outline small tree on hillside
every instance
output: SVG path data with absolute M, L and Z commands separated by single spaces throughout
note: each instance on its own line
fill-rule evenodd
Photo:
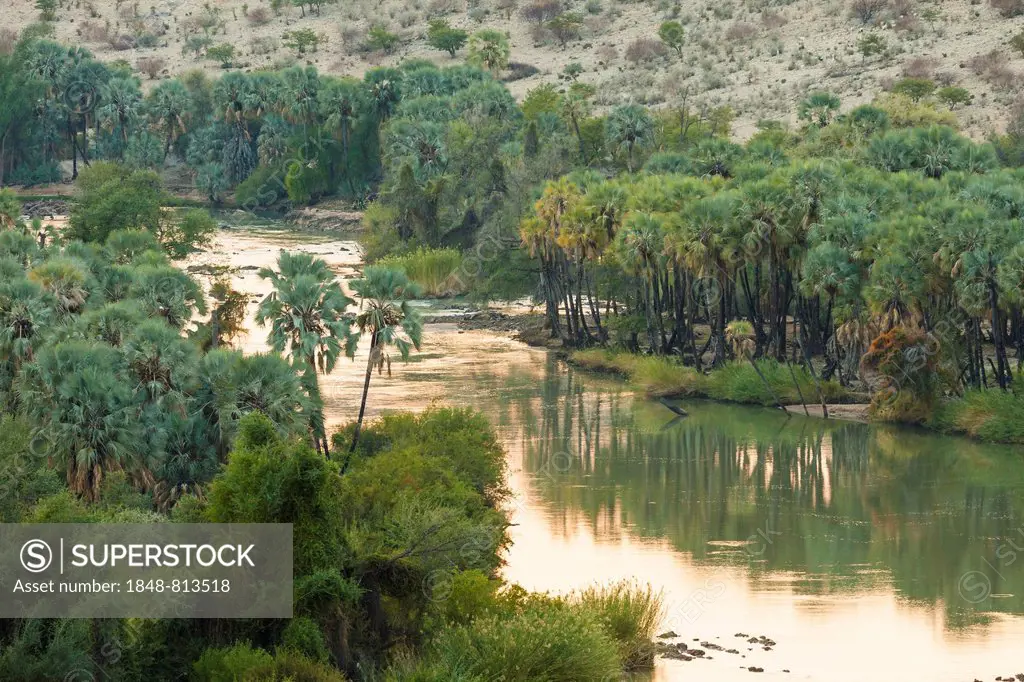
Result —
M 676 21 L 667 21 L 661 24 L 658 33 L 660 39 L 666 46 L 676 52 L 680 57 L 684 43 L 684 30 L 682 25 Z
M 430 22 L 428 33 L 428 44 L 436 49 L 448 52 L 453 59 L 457 51 L 465 45 L 468 39 L 468 33 L 464 30 L 452 28 L 446 20 L 434 20 Z
M 321 43 L 325 42 L 323 37 L 317 34 L 312 29 L 296 29 L 296 30 L 285 32 L 282 37 L 284 46 L 294 49 L 299 55 L 303 55 L 309 50 L 315 52 Z
M 829 125 L 840 108 L 840 99 L 833 93 L 821 91 L 811 94 L 799 103 L 798 118 L 822 127 Z

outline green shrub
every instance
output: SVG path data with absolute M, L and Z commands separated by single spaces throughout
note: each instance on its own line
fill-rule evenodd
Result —
M 963 433 L 982 440 L 995 442 L 1024 444 L 1024 397 L 1020 393 L 992 390 L 973 390 L 966 392 L 962 398 L 946 400 L 939 405 L 929 423 L 932 427 L 948 432 Z M 1024 377 L 1018 376 L 1017 381 L 1021 381 Z
M 433 644 L 427 659 L 448 676 L 443 679 L 456 679 L 460 675 L 486 680 L 503 680 L 507 682 L 589 682 L 614 678 L 622 669 L 616 643 L 594 615 L 586 609 L 574 609 L 560 603 L 555 603 L 544 609 L 531 609 L 507 618 L 498 615 L 479 618 L 470 624 L 443 630 Z
M 422 288 L 425 297 L 440 297 L 462 294 L 467 291 L 467 284 L 458 272 L 462 264 L 462 253 L 456 248 L 426 248 L 420 247 L 416 251 L 398 256 L 390 256 L 381 260 L 380 264 L 387 267 L 402 269 L 410 279 Z
M 619 582 L 606 587 L 593 587 L 573 595 L 568 601 L 595 614 L 605 630 L 618 644 L 620 661 L 627 670 L 644 669 L 653 667 L 655 651 L 654 639 L 663 616 L 663 602 L 662 595 L 653 591 L 650 586 L 642 587 L 626 582 Z
M 281 641 L 284 648 L 297 652 L 309 660 L 321 663 L 327 662 L 329 656 L 324 635 L 317 623 L 308 617 L 299 616 L 292 619 L 284 629 Z

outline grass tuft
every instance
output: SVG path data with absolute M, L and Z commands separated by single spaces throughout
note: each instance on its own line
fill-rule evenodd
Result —
M 443 297 L 464 294 L 469 285 L 460 274 L 462 255 L 460 251 L 454 248 L 421 249 L 403 255 L 389 256 L 380 260 L 380 264 L 388 267 L 403 269 L 408 277 L 422 288 L 426 297 Z

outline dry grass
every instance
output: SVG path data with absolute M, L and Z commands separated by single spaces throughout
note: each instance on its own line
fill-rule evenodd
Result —
M 137 70 L 147 75 L 151 80 L 157 78 L 166 66 L 165 60 L 158 57 L 142 57 L 137 60 L 136 65 Z
M 664 56 L 667 52 L 665 45 L 660 41 L 647 38 L 639 38 L 634 41 L 626 48 L 625 57 L 627 61 L 635 64 L 649 62 Z
M 12 54 L 16 45 L 18 38 L 18 32 L 9 28 L 0 29 L 0 55 L 8 55 Z

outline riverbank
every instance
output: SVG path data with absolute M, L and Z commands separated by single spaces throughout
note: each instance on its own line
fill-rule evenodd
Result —
M 571 352 L 566 358 L 571 364 L 591 371 L 615 373 L 650 398 L 703 398 L 717 401 L 773 407 L 780 401 L 788 412 L 824 418 L 821 402 L 826 402 L 829 417 L 854 421 L 881 421 L 872 418 L 867 395 L 852 392 L 834 381 L 816 382 L 803 368 L 793 367 L 793 375 L 784 364 L 769 360 L 757 361 L 765 380 L 760 378 L 749 363 L 734 362 L 705 374 L 665 357 L 641 356 L 619 351 L 594 349 Z M 947 398 L 938 402 L 930 418 L 918 425 L 940 433 L 962 436 L 985 442 L 1008 444 L 1024 444 L 1024 398 L 1019 393 L 992 389 L 984 391 L 971 391 L 959 398 Z

